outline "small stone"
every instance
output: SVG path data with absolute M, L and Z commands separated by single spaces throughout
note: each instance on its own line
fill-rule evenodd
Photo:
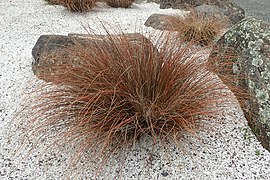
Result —
M 163 177 L 167 177 L 169 175 L 167 171 L 163 171 L 161 174 Z

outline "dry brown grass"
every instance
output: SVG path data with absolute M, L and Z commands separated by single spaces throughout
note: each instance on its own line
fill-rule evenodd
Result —
M 61 5 L 61 2 L 58 0 L 43 0 L 45 1 L 49 4 L 56 5 Z
M 86 12 L 93 8 L 95 6 L 96 0 L 45 0 L 51 2 L 52 2 L 52 3 L 65 6 L 69 11 L 74 12 Z
M 171 19 L 171 25 L 175 31 L 178 31 L 180 36 L 186 40 L 187 41 L 193 41 L 199 43 L 197 44 L 206 45 L 212 44 L 214 40 L 221 31 L 222 29 L 226 28 L 227 24 L 227 22 L 223 19 L 219 18 L 211 17 L 211 15 L 206 16 L 206 15 L 197 13 L 193 10 L 191 10 L 190 13 L 185 16 L 177 16 Z
M 127 8 L 131 6 L 134 2 L 134 0 L 105 0 L 106 4 L 112 7 L 119 8 L 119 7 L 123 8 Z
M 28 99 L 32 99 L 28 110 L 31 114 L 30 118 L 26 119 L 30 132 L 34 137 L 41 133 L 39 140 L 44 139 L 49 136 L 48 129 L 63 129 L 55 136 L 54 140 L 63 144 L 76 141 L 76 155 L 80 155 L 92 148 L 101 147 L 100 152 L 110 152 L 133 145 L 145 134 L 155 140 L 171 139 L 178 142 L 180 133 L 195 133 L 199 124 L 206 123 L 222 109 L 216 104 L 229 102 L 230 98 L 223 94 L 224 86 L 209 70 L 211 63 L 207 64 L 191 50 L 193 44 L 185 45 L 169 35 L 162 35 L 154 46 L 141 36 L 137 39 L 137 43 L 129 41 L 126 35 L 116 36 L 108 34 L 105 36 L 99 36 L 97 41 L 91 41 L 88 48 L 79 44 L 68 50 L 77 57 L 75 64 L 64 64 L 55 66 L 54 73 L 50 81 L 57 85 L 47 84 L 37 91 L 39 95 Z
M 108 5 L 112 7 L 119 8 L 127 8 L 131 6 L 134 2 L 134 0 L 43 0 L 45 1 L 49 4 L 58 5 L 62 5 L 66 7 L 69 11 L 74 12 L 86 12 L 93 8 L 98 1 L 100 2 L 104 2 Z

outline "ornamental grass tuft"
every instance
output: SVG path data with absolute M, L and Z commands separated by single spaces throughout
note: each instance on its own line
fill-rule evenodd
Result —
M 86 12 L 93 8 L 95 6 L 96 0 L 44 0 L 52 4 L 61 5 L 67 8 L 69 11 L 74 12 Z
M 198 126 L 210 122 L 221 110 L 223 105 L 230 101 L 231 97 L 224 94 L 224 85 L 210 70 L 218 67 L 210 67 L 212 63 L 207 63 L 204 59 L 205 54 L 201 55 L 194 53 L 194 44 L 181 42 L 169 34 L 162 34 L 159 38 L 149 40 L 140 34 L 135 40 L 130 40 L 127 34 L 113 35 L 109 33 L 103 36 L 97 35 L 97 41 L 89 40 L 89 46 L 82 45 L 78 42 L 68 50 L 76 57 L 72 63 L 59 64 L 54 67 L 50 82 L 35 90 L 36 96 L 30 94 L 30 106 L 25 109 L 31 115 L 26 120 L 29 134 L 41 141 L 50 136 L 49 130 L 62 129 L 52 139 L 59 144 L 76 143 L 75 156 L 81 156 L 89 150 L 98 147 L 102 153 L 109 152 L 114 152 L 122 148 L 129 147 L 139 141 L 142 136 L 147 136 L 154 140 L 172 140 L 176 142 L 181 140 L 181 134 L 185 133 L 196 134 Z
M 222 30 L 223 29 L 227 27 L 227 22 L 225 19 L 214 17 L 214 15 L 207 15 L 199 13 L 196 13 L 195 10 L 191 10 L 190 13 L 184 16 L 179 16 L 171 18 L 171 25 L 175 31 L 179 32 L 179 36 L 187 41 L 192 41 L 196 42 L 196 43 L 204 46 L 212 44 L 217 36 Z
M 134 2 L 136 0 L 105 0 L 106 4 L 109 6 L 117 8 L 127 8 L 131 6 Z

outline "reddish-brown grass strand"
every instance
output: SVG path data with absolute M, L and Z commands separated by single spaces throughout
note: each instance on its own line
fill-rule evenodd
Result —
M 136 42 L 130 41 L 124 33 L 117 36 L 112 35 L 98 36 L 99 41 L 91 40 L 88 47 L 78 43 L 68 50 L 77 58 L 71 63 L 65 63 L 54 67 L 52 75 L 48 78 L 51 82 L 36 91 L 38 95 L 32 98 L 31 105 L 28 109 L 32 116 L 27 121 L 31 126 L 29 132 L 33 136 L 40 136 L 45 139 L 51 130 L 60 129 L 58 134 L 53 139 L 59 143 L 65 144 L 71 141 L 77 144 L 76 155 L 82 154 L 91 148 L 100 147 L 100 152 L 105 154 L 120 148 L 130 146 L 144 135 L 150 136 L 153 140 L 175 139 L 179 134 L 187 132 L 195 133 L 198 124 L 207 122 L 219 112 L 220 108 L 217 104 L 226 102 L 230 97 L 224 96 L 223 90 L 224 86 L 213 73 L 207 70 L 211 64 L 206 64 L 202 57 L 191 51 L 192 44 L 179 43 L 177 39 L 163 33 L 153 45 L 142 36 L 138 37 Z

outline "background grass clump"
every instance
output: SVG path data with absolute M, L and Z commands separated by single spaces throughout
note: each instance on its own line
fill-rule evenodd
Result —
M 45 1 L 49 4 L 56 5 L 61 5 L 61 1 L 59 0 L 43 0 Z
M 44 0 L 49 4 L 58 5 L 62 5 L 72 12 L 86 12 L 93 8 L 96 4 L 97 1 L 103 2 L 107 4 L 109 6 L 116 8 L 127 8 L 131 6 L 134 2 L 134 0 Z
M 136 0 L 105 0 L 107 5 L 112 6 L 110 7 L 121 8 L 127 8 L 131 6 L 134 2 Z
M 44 0 L 50 4 L 61 5 L 67 8 L 69 11 L 74 12 L 86 12 L 93 8 L 95 6 L 96 2 L 96 0 Z
M 221 18 L 217 18 L 212 15 L 207 15 L 207 16 L 203 14 L 197 13 L 193 10 L 190 10 L 192 11 L 188 14 L 184 16 L 179 16 L 171 18 L 171 25 L 175 31 L 179 32 L 179 36 L 187 41 L 193 41 L 199 44 L 203 45 L 207 45 L 212 44 L 217 36 L 221 31 L 222 29 L 226 28 L 227 24 L 225 20 Z

